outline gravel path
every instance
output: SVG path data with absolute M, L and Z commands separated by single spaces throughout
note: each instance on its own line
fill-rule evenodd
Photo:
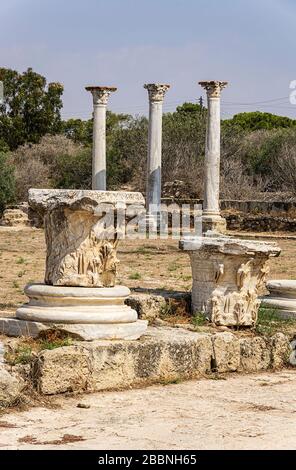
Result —
M 90 394 L 73 398 L 59 397 L 55 402 L 60 406 L 55 409 L 38 407 L 22 412 L 11 412 L 0 416 L 0 449 L 178 449 L 296 449 L 296 373 L 292 371 L 244 376 L 233 375 L 224 380 L 214 380 L 206 379 L 162 386 L 154 386 L 144 389 Z M 78 408 L 78 404 L 89 406 L 89 408 Z

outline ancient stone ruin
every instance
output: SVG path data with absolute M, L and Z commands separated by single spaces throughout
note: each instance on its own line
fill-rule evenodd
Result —
M 96 339 L 136 339 L 147 329 L 147 320 L 137 320 L 137 312 L 123 303 L 131 291 L 126 287 L 116 285 L 116 270 L 118 261 L 116 251 L 118 240 L 118 232 L 110 234 L 101 222 L 104 214 L 104 204 L 111 205 L 113 209 L 126 207 L 130 205 L 140 206 L 144 204 L 143 196 L 139 193 L 73 190 L 33 190 L 29 191 L 29 205 L 43 217 L 47 252 L 44 283 L 28 285 L 25 290 L 30 302 L 17 310 L 15 319 L 2 320 L 2 331 L 9 335 L 24 335 L 37 336 L 40 331 L 56 328 L 72 334 L 81 339 L 89 340 Z

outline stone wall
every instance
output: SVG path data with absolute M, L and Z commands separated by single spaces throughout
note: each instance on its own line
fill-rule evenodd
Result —
M 273 232 L 277 231 L 288 232 L 296 232 L 296 202 L 270 201 L 250 201 L 228 200 L 220 200 L 221 214 L 226 220 L 228 230 L 248 231 L 261 232 Z M 175 198 L 163 198 L 161 203 L 170 205 L 174 203 L 179 205 L 186 204 L 190 204 L 191 208 L 196 204 L 202 205 L 203 199 Z M 172 218 L 169 217 L 169 224 Z
M 287 202 L 281 201 L 260 201 L 252 200 L 248 201 L 236 200 L 220 200 L 220 206 L 222 211 L 226 211 L 231 210 L 243 213 L 250 214 L 266 214 L 279 215 L 294 218 L 292 217 L 296 217 L 296 201 L 291 201 Z M 166 197 L 162 199 L 162 203 L 167 204 L 171 203 L 184 204 L 203 204 L 203 200 L 194 198 L 181 198 Z
M 240 213 L 232 213 L 222 212 L 223 217 L 225 217 L 227 222 L 227 229 L 230 230 L 246 231 L 259 232 L 274 232 L 278 231 L 285 232 L 296 232 L 296 218 L 278 217 L 270 215 L 256 215 Z

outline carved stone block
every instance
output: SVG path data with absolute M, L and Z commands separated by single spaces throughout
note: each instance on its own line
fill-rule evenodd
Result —
M 101 287 L 111 287 L 115 286 L 116 271 L 118 260 L 116 254 L 116 250 L 118 242 L 118 235 L 111 220 L 110 227 L 106 227 L 102 221 L 105 215 L 104 208 L 124 209 L 127 205 L 144 206 L 144 199 L 141 193 L 130 192 L 97 191 L 83 190 L 46 190 L 30 189 L 29 194 L 29 206 L 44 218 L 44 224 L 47 250 L 45 280 L 46 284 L 61 286 Z M 111 228 L 112 234 L 108 233 Z
M 252 326 L 256 324 L 259 304 L 258 294 L 265 281 L 269 269 L 267 262 L 270 257 L 279 255 L 281 250 L 276 243 L 272 243 L 235 239 L 221 236 L 217 237 L 187 238 L 180 242 L 180 248 L 188 252 L 191 262 L 193 283 L 192 290 L 192 306 L 193 312 L 201 312 L 207 316 L 209 320 L 217 325 L 234 326 Z

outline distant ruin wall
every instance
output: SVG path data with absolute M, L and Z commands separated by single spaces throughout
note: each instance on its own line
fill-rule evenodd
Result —
M 296 202 L 270 201 L 258 201 L 220 200 L 221 215 L 226 218 L 228 230 L 264 232 L 274 232 L 278 231 L 285 232 L 296 232 Z M 191 199 L 163 198 L 162 203 L 166 204 L 175 203 L 179 205 L 186 204 L 190 204 L 192 208 L 194 204 L 203 204 L 202 199 Z

